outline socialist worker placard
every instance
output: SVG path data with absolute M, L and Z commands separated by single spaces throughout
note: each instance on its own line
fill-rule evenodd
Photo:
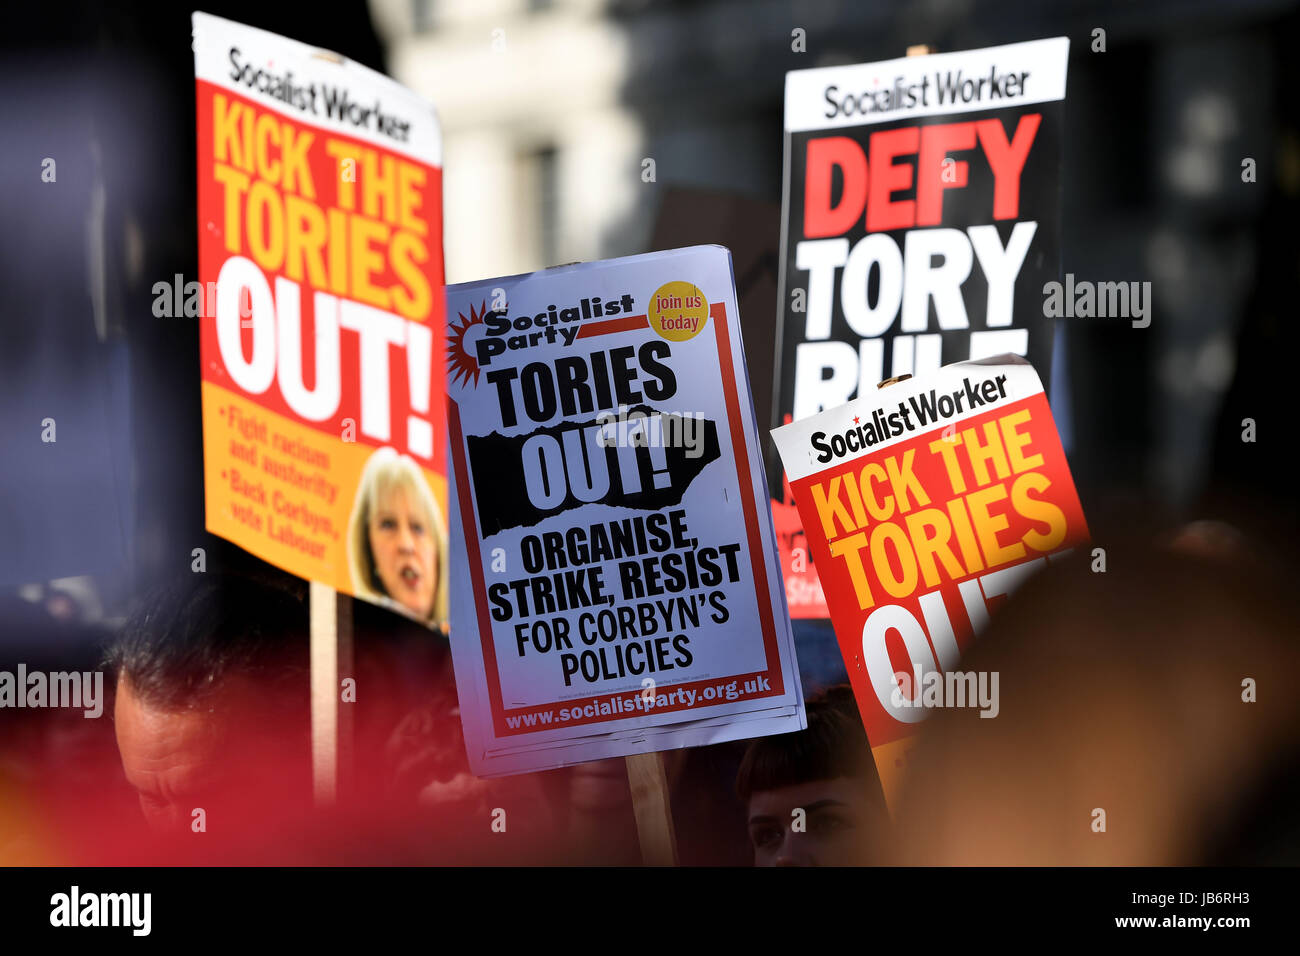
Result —
M 867 394 L 885 378 L 933 373 L 945 364 L 1009 353 L 1024 356 L 1045 376 L 1051 366 L 1053 326 L 1043 313 L 1042 286 L 1058 278 L 1061 141 L 1069 40 L 1063 37 L 982 49 L 789 72 L 785 92 L 785 170 L 774 428 Z M 800 553 L 804 540 L 796 521 L 787 520 L 780 545 L 793 616 L 826 616 L 817 585 L 818 567 Z M 791 508 L 780 490 L 773 507 L 780 516 Z M 772 488 L 784 489 L 774 468 Z
M 908 743 L 932 704 L 953 704 L 935 695 L 940 680 L 957 668 L 962 653 L 1005 599 L 1036 570 L 1089 539 L 1087 526 L 1042 384 L 1032 366 L 1014 354 L 948 366 L 930 375 L 911 378 L 773 431 L 819 569 L 831 617 L 887 797 L 893 802 Z M 996 684 L 980 683 L 962 687 L 977 698 L 960 702 L 997 716 Z
M 445 451 L 443 366 L 433 358 L 443 336 L 445 311 L 441 226 L 440 132 L 432 106 L 390 79 L 328 52 L 216 17 L 194 14 L 198 151 L 199 284 L 185 312 L 200 316 L 206 528 L 285 570 L 436 625 L 448 617 Z

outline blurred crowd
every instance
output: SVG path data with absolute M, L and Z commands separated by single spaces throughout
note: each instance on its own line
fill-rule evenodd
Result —
M 1044 570 L 1002 607 L 961 668 L 1001 674 L 1001 711 L 990 721 L 973 709 L 939 710 L 921 725 L 897 804 L 888 808 L 852 693 L 845 684 L 811 689 L 805 731 L 664 754 L 679 860 L 684 865 L 1103 864 L 1295 863 L 1300 859 L 1295 792 L 1300 744 L 1300 699 L 1292 692 L 1300 656 L 1294 640 L 1297 601 L 1285 548 L 1264 547 L 1223 524 L 1203 521 L 1151 541 L 1110 541 L 1104 573 L 1086 551 Z M 641 857 L 626 766 L 618 759 L 511 777 L 481 780 L 468 772 L 446 637 L 388 611 L 354 604 L 355 687 L 337 803 L 320 806 L 312 798 L 307 616 L 303 582 L 250 562 L 240 569 L 187 575 L 150 593 L 127 622 L 105 635 L 103 666 L 111 693 L 99 720 L 61 709 L 0 710 L 0 863 L 127 863 L 636 865 Z

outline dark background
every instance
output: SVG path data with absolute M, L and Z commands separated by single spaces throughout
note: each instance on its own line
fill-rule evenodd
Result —
M 612 2 L 607 13 L 634 37 L 634 76 L 621 97 L 642 121 L 662 172 L 618 252 L 717 240 L 734 247 L 756 405 L 770 380 L 778 230 L 769 224 L 781 191 L 781 97 L 785 70 L 815 65 L 790 49 L 790 26 L 804 27 L 821 63 L 890 59 L 917 41 L 952 50 L 1065 34 L 1072 40 L 1064 127 L 1061 227 L 1062 270 L 1093 281 L 1152 281 L 1155 312 L 1149 329 L 1114 320 L 1064 320 L 1065 364 L 1053 394 L 1085 511 L 1099 543 L 1113 529 L 1161 531 L 1196 517 L 1225 517 L 1281 557 L 1293 556 L 1297 527 L 1289 426 L 1300 244 L 1295 225 L 1300 186 L 1296 4 L 1258 0 L 1172 3 L 823 2 L 685 3 Z M 31 668 L 89 660 L 144 586 L 189 567 L 195 547 L 205 549 L 208 570 L 257 563 L 203 531 L 197 323 L 152 316 L 153 283 L 196 277 L 194 87 L 188 4 L 51 2 L 10 8 L 0 39 L 0 639 L 0 667 L 23 659 Z M 331 49 L 383 70 L 384 53 L 364 3 L 210 3 L 205 10 Z M 674 131 L 714 123 L 727 129 L 733 148 L 692 150 Z M 684 229 L 671 210 L 684 196 L 697 215 Z M 1241 182 L 1244 157 L 1257 161 L 1257 183 Z M 1240 440 L 1245 417 L 1257 422 L 1257 442 Z M 1106 52 L 1092 52 L 1092 30 L 1106 29 Z M 57 161 L 56 183 L 40 179 L 46 157 Z M 40 440 L 46 418 L 56 421 L 57 442 Z

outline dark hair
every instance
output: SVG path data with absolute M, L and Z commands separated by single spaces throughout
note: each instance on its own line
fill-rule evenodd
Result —
M 125 675 L 134 694 L 151 705 L 172 709 L 192 706 L 215 690 L 228 675 L 241 674 L 265 684 L 274 705 L 309 702 L 308 610 L 302 599 L 280 585 L 239 574 L 207 573 L 187 575 L 153 591 L 107 649 L 103 666 L 120 680 Z
M 753 793 L 814 781 L 845 777 L 868 780 L 879 791 L 878 777 L 867 739 L 851 689 L 848 685 L 838 685 L 827 689 L 806 702 L 807 729 L 793 733 L 757 738 L 748 745 L 737 774 L 736 792 L 747 803 Z

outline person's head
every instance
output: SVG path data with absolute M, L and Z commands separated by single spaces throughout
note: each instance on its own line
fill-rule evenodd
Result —
M 939 708 L 925 720 L 902 779 L 897 809 L 898 863 L 921 866 L 1194 866 L 1250 863 L 1271 843 L 1272 863 L 1300 863 L 1300 838 L 1284 808 L 1290 790 L 1275 776 L 1300 749 L 1300 699 L 1281 675 L 1300 673 L 1300 644 L 1294 639 L 1300 604 L 1294 584 L 1297 567 L 1282 550 L 1267 552 L 1267 538 L 1241 539 L 1192 529 L 1201 539 L 1159 548 L 1114 524 L 1093 539 L 1103 542 L 1112 573 L 1097 573 L 1097 552 L 1089 545 L 1035 573 L 993 616 L 982 636 L 962 653 L 962 671 L 997 673 L 1003 706 L 997 719 L 985 720 L 972 708 Z M 1288 690 L 1270 695 L 1263 688 L 1282 679 Z
M 390 448 L 381 448 L 370 456 L 361 475 L 348 530 L 348 553 L 353 586 L 359 596 L 369 599 L 388 597 L 416 618 L 428 622 L 441 622 L 447 619 L 447 535 L 441 514 L 418 463 Z
M 128 623 L 108 651 L 104 666 L 116 678 L 115 729 L 123 770 L 150 825 L 164 831 L 191 826 L 196 808 L 230 828 L 230 814 L 267 815 L 291 808 L 270 805 L 278 799 L 293 802 L 309 799 L 309 732 L 308 609 L 302 601 L 278 587 L 241 577 L 206 573 L 158 590 Z
M 737 774 L 736 791 L 746 806 L 755 866 L 814 866 L 859 865 L 876 862 L 889 821 L 868 741 L 849 687 L 843 686 L 830 689 L 806 703 L 807 729 L 794 733 L 757 738 L 749 744 Z

